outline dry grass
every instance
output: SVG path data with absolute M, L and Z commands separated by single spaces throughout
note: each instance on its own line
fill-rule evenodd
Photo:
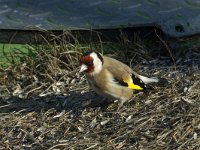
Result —
M 13 66 L 1 71 L 0 86 L 1 97 L 0 102 L 0 138 L 1 140 L 0 149 L 88 149 L 191 149 L 200 149 L 200 139 L 200 73 L 199 69 L 200 65 L 200 45 L 197 43 L 189 45 L 190 41 L 184 40 L 184 47 L 175 51 L 171 51 L 170 47 L 159 40 L 154 42 L 144 41 L 136 36 L 133 43 L 125 38 L 117 45 L 111 43 L 79 44 L 77 40 L 72 44 L 62 40 L 60 36 L 53 36 L 52 40 L 59 41 L 52 44 L 47 43 L 43 45 L 30 46 L 36 56 L 34 58 L 26 56 L 21 64 Z M 169 80 L 169 84 L 165 86 L 157 87 L 149 93 L 139 93 L 134 95 L 133 99 L 126 103 L 122 110 L 117 111 L 117 104 L 112 104 L 106 109 L 99 107 L 103 106 L 102 99 L 90 90 L 83 75 L 78 73 L 78 59 L 82 51 L 86 50 L 91 48 L 96 49 L 109 54 L 116 58 L 125 62 L 143 74 L 164 77 Z

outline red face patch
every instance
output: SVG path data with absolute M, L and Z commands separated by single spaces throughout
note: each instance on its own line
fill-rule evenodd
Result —
M 83 56 L 82 58 L 81 56 L 80 63 L 82 64 L 86 64 L 90 62 L 93 62 L 93 58 L 90 56 Z
M 85 64 L 88 68 L 89 69 L 85 70 L 86 73 L 90 73 L 94 71 L 94 69 L 93 58 L 90 56 L 83 56 L 82 58 L 81 56 L 80 63 L 81 64 Z

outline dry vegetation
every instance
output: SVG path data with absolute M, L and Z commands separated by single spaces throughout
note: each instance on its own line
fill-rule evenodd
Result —
M 59 36 L 53 36 L 52 40 L 59 41 L 34 46 L 28 45 L 35 56 L 24 56 L 21 64 L 11 66 L 1 70 L 0 79 L 0 90 L 1 94 L 0 101 L 0 149 L 49 149 L 53 150 L 64 149 L 157 149 L 200 149 L 200 73 L 199 69 L 200 65 L 200 46 L 199 42 L 193 43 L 193 40 L 187 39 L 183 41 L 177 41 L 179 48 L 173 51 L 163 40 L 159 39 L 153 42 L 145 41 L 136 36 L 133 43 L 126 39 L 121 40 L 120 44 L 106 43 L 80 44 L 76 39 L 73 44 L 61 40 Z M 100 97 L 90 90 L 83 74 L 78 73 L 79 66 L 78 59 L 81 52 L 91 48 L 97 50 L 102 51 L 128 64 L 141 73 L 151 76 L 165 77 L 169 80 L 169 84 L 164 86 L 155 86 L 154 90 L 147 93 L 137 93 L 121 110 L 117 111 L 117 104 L 111 104 L 106 108 Z

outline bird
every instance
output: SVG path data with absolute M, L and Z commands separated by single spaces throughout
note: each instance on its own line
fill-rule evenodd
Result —
M 121 108 L 125 102 L 126 102 L 132 98 L 134 91 L 145 91 L 148 89 L 148 85 L 152 83 L 157 83 L 161 82 L 166 81 L 164 78 L 150 77 L 143 76 L 137 73 L 127 65 L 124 63 L 116 59 L 101 54 L 101 53 L 94 51 L 88 51 L 84 53 L 83 54 L 80 59 L 80 69 L 79 73 L 84 73 L 88 82 L 89 86 L 98 94 L 111 101 L 118 100 L 118 104 L 119 108 Z

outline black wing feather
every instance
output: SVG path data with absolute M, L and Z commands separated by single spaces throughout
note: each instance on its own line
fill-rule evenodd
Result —
M 146 90 L 147 89 L 147 85 L 140 79 L 136 76 L 137 75 L 132 74 L 132 79 L 134 84 L 138 85 L 142 88 L 144 89 L 142 90 Z
M 125 82 L 116 78 L 114 78 L 114 81 L 120 85 L 123 86 L 128 87 L 128 83 Z

